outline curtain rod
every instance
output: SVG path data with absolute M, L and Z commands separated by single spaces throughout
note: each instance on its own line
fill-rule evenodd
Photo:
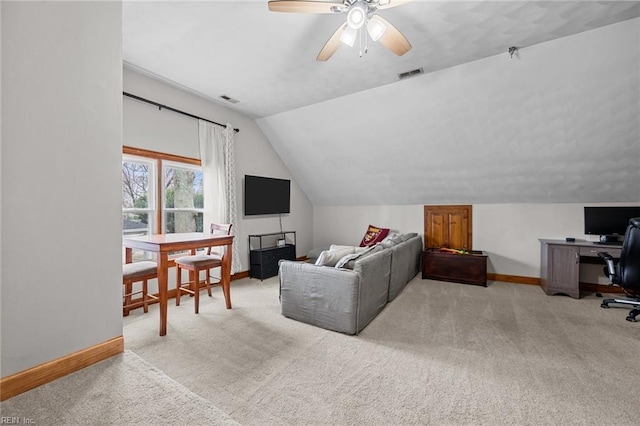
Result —
M 226 127 L 226 125 L 204 118 L 179 110 L 156 102 L 146 99 L 123 91 L 123 95 L 130 98 L 153 105 L 158 107 L 160 110 L 165 109 L 187 116 L 196 119 L 203 120 L 208 122 L 222 127 Z M 237 133 L 240 130 L 237 128 L 232 129 Z

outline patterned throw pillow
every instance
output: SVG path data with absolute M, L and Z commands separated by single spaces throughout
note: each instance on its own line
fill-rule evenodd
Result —
M 389 228 L 382 228 L 371 225 L 370 224 L 360 244 L 360 247 L 370 246 L 375 244 L 383 240 L 388 234 L 390 230 Z

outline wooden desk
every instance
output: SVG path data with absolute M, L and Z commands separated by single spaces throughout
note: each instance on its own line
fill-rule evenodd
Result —
M 565 294 L 576 299 L 580 297 L 580 263 L 606 264 L 598 256 L 598 252 L 608 252 L 615 258 L 620 258 L 622 245 L 599 244 L 589 241 L 582 241 L 568 242 L 561 240 L 540 239 L 541 247 L 541 286 L 547 295 Z
M 230 290 L 230 277 L 233 235 L 214 235 L 207 233 L 175 233 L 173 234 L 164 234 L 123 237 L 123 244 L 126 249 L 126 262 L 130 263 L 132 259 L 132 252 L 134 248 L 157 253 L 158 277 L 160 316 L 160 336 L 166 336 L 168 293 L 168 256 L 169 252 L 188 250 L 217 246 L 226 246 L 226 251 L 222 259 L 221 276 L 221 284 L 224 288 L 225 300 L 227 309 L 231 309 Z

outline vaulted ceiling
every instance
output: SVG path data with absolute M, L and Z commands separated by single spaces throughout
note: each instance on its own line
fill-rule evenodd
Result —
M 195 2 L 124 2 L 123 7 L 123 54 L 125 65 L 253 117 L 314 205 L 454 203 L 640 201 L 638 162 L 640 155 L 640 40 L 640 2 L 550 1 L 417 1 L 378 12 L 406 36 L 413 48 L 400 58 L 371 40 L 361 58 L 357 47 L 342 46 L 327 63 L 314 60 L 331 34 L 344 22 L 344 14 L 306 14 L 269 12 L 266 1 Z M 397 74 L 422 67 L 425 73 L 400 82 Z M 221 99 L 223 95 L 239 100 L 234 105 Z M 507 51 L 512 45 L 519 48 L 512 57 Z

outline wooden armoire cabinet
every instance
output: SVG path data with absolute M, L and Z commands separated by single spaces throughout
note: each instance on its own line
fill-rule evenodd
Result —
M 444 247 L 458 249 L 472 250 L 472 205 L 458 205 L 434 206 L 424 205 L 424 238 L 425 248 L 433 248 Z

